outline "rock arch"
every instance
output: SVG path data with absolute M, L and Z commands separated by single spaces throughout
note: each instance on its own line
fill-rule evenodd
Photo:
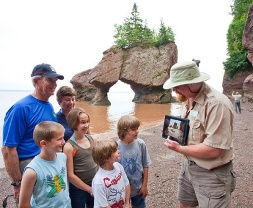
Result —
M 112 86 L 119 80 L 129 85 L 135 94 L 133 102 L 140 103 L 166 103 L 171 102 L 171 91 L 163 89 L 163 85 L 169 76 L 169 70 L 177 61 L 177 48 L 174 42 L 171 42 L 161 46 L 159 48 L 154 46 L 145 48 L 137 47 L 126 50 L 123 50 L 116 46 L 113 46 L 104 52 L 102 60 L 93 69 L 89 69 L 75 75 L 70 81 L 77 93 L 77 101 L 90 101 L 91 104 L 98 105 L 110 105 L 107 94 Z

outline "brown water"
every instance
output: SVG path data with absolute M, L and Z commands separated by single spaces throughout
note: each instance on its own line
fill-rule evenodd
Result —
M 123 115 L 128 114 L 134 115 L 139 119 L 141 124 L 140 129 L 141 130 L 153 127 L 159 125 L 163 123 L 164 116 L 167 114 L 174 115 L 178 115 L 180 110 L 180 104 L 136 104 L 131 101 L 134 95 L 133 93 L 109 93 L 108 97 L 111 102 L 111 106 L 92 106 L 85 102 L 77 102 L 76 106 L 84 108 L 90 116 L 91 120 L 91 133 L 94 138 L 117 137 L 117 132 L 116 127 L 118 119 Z M 18 100 L 27 95 L 31 93 L 31 91 L 0 91 L 0 98 L 1 96 L 0 105 L 0 149 L 2 145 L 2 130 L 4 117 L 8 109 Z M 60 108 L 56 100 L 55 96 L 51 96 L 50 100 L 56 112 L 58 112 Z M 3 167 L 3 163 L 2 154 L 0 154 L 0 168 Z
M 140 130 L 142 130 L 153 127 L 159 125 L 163 123 L 164 117 L 167 114 L 174 115 L 178 115 L 180 110 L 180 104 L 138 104 L 132 103 L 132 107 L 129 109 L 124 109 L 124 105 L 117 104 L 109 106 L 92 106 L 85 102 L 77 102 L 76 106 L 83 108 L 87 111 L 90 116 L 91 120 L 91 125 L 90 129 L 94 137 L 99 137 L 103 136 L 108 137 L 117 137 L 117 121 L 122 115 L 129 114 L 136 116 L 140 121 L 141 125 L 140 126 Z

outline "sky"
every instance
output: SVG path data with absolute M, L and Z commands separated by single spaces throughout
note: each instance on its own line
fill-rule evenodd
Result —
M 170 26 L 175 34 L 175 42 L 178 48 L 178 61 L 185 61 L 195 59 L 201 60 L 200 66 L 200 70 L 210 74 L 211 78 L 208 83 L 220 91 L 222 91 L 222 82 L 224 71 L 222 62 L 226 60 L 227 49 L 226 34 L 232 19 L 230 7 L 233 3 L 232 0 L 147 0 L 94 0 L 90 1 L 80 0 L 0 0 L 0 90 L 32 90 L 33 88 L 30 77 L 32 70 L 37 64 L 46 63 L 50 64 L 56 69 L 57 73 L 64 75 L 66 79 L 58 81 L 58 87 L 65 85 L 72 86 L 70 81 L 75 74 L 95 67 L 103 57 L 103 52 L 114 45 L 115 24 L 122 24 L 125 18 L 130 16 L 134 3 L 136 3 L 141 18 L 147 21 L 148 27 L 158 31 L 161 18 L 166 26 Z M 112 89 L 116 89 L 122 91 L 126 91 L 130 90 L 130 86 L 118 82 Z

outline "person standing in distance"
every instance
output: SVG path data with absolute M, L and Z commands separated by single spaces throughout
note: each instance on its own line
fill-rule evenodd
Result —
M 242 95 L 237 92 L 232 91 L 234 92 L 232 92 L 232 96 L 234 99 L 234 108 L 236 113 L 241 113 L 241 103 Z
M 166 147 L 183 155 L 183 161 L 180 173 L 178 179 L 178 197 L 180 208 L 193 208 L 197 206 L 202 207 L 231 207 L 231 194 L 235 188 L 236 180 L 232 162 L 234 157 L 233 142 L 233 106 L 230 100 L 224 95 L 211 87 L 204 82 L 210 78 L 208 74 L 201 72 L 195 62 L 191 61 L 187 61 L 173 65 L 170 71 L 170 77 L 163 85 L 164 89 L 172 89 L 176 94 L 177 98 L 183 105 L 181 117 L 190 119 L 190 127 L 187 145 L 182 146 L 168 138 L 164 143 Z
M 55 70 L 51 65 L 43 63 L 35 66 L 31 74 L 34 90 L 32 94 L 28 95 L 15 103 L 7 112 L 4 119 L 2 152 L 6 170 L 9 176 L 12 181 L 11 185 L 14 185 L 14 196 L 18 203 L 20 189 L 20 185 L 23 171 L 26 166 L 34 157 L 40 153 L 40 148 L 35 143 L 33 139 L 33 132 L 36 125 L 43 121 L 53 121 L 58 122 L 52 105 L 49 101 L 49 97 L 53 95 L 57 86 L 57 79 L 63 80 L 64 76 L 57 74 Z

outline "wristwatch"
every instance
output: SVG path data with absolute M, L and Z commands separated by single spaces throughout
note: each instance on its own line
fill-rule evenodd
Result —
M 16 180 L 12 182 L 11 185 L 14 186 L 19 186 L 21 184 L 21 180 Z

